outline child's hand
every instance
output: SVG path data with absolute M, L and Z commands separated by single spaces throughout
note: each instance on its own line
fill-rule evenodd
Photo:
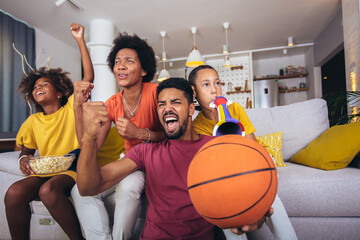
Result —
M 74 83 L 74 106 L 81 106 L 89 99 L 90 95 L 91 92 L 94 87 L 94 84 L 91 83 L 86 81 L 77 81 L 75 82 Z
M 33 155 L 29 155 L 26 157 L 21 157 L 23 158 L 19 161 L 19 165 L 21 172 L 25 174 L 26 175 L 32 175 L 36 173 L 31 169 L 31 168 L 28 162 L 30 156 L 31 158 L 32 156 Z
M 77 40 L 79 39 L 83 39 L 84 37 L 84 27 L 81 25 L 76 23 L 72 23 L 70 27 L 72 36 Z
M 265 216 L 264 216 L 257 222 L 251 225 L 242 226 L 237 228 L 231 228 L 231 231 L 235 234 L 240 235 L 246 232 L 252 232 L 257 230 L 261 228 L 263 223 L 265 222 L 266 218 L 266 217 L 270 217 L 273 213 L 274 209 L 271 207 L 268 211 Z

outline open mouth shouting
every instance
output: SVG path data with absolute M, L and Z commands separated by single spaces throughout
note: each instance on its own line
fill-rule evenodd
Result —
M 166 131 L 171 132 L 173 132 L 177 130 L 178 129 L 179 121 L 178 122 L 179 118 L 178 115 L 172 112 L 169 112 L 164 114 L 163 119 Z

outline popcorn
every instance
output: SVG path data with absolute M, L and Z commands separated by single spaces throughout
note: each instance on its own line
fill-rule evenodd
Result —
M 55 155 L 39 157 L 40 156 L 34 157 L 35 158 L 29 160 L 29 164 L 32 169 L 33 169 L 35 173 L 40 175 L 43 174 L 50 174 L 57 173 L 68 170 L 72 163 L 76 155 L 72 154 L 67 154 L 65 155 Z

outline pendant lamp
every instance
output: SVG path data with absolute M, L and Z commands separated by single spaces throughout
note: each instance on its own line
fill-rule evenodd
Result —
M 232 65 L 231 61 L 230 61 L 228 56 L 225 57 L 225 62 L 223 67 L 226 68 L 232 67 Z
M 185 65 L 188 67 L 190 67 L 194 68 L 200 65 L 204 65 L 205 63 L 201 55 L 196 46 L 195 41 L 195 35 L 197 31 L 197 29 L 196 27 L 192 27 L 191 30 L 193 35 L 194 43 L 192 50 L 190 53 L 188 57 Z
M 161 31 L 160 34 L 162 38 L 163 47 L 162 56 L 163 67 L 159 74 L 157 81 L 161 82 L 171 77 L 169 73 L 166 69 L 165 64 L 166 59 L 167 61 L 165 49 L 164 39 L 166 35 L 166 33 L 165 31 Z
M 229 23 L 227 22 L 223 24 L 224 29 L 225 27 L 226 37 L 226 45 L 223 46 L 223 54 L 228 54 L 228 33 Z M 223 67 L 226 68 L 232 67 L 232 64 L 230 60 L 228 55 L 225 58 L 225 62 Z
M 288 46 L 293 46 L 294 45 L 293 41 L 293 37 L 288 37 Z

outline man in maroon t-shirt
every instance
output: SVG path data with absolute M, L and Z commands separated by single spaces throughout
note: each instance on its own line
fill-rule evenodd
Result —
M 144 144 L 140 144 L 131 149 L 123 159 L 108 164 L 99 169 L 97 164 L 95 148 L 96 140 L 102 124 L 107 118 L 106 106 L 100 102 L 85 103 L 83 107 L 84 115 L 84 125 L 83 146 L 79 158 L 77 168 L 77 184 L 81 195 L 94 195 L 107 189 L 120 181 L 128 175 L 137 170 L 143 170 L 146 174 L 146 185 L 145 189 L 149 202 L 144 229 L 140 239 L 215 239 L 215 228 L 199 215 L 192 204 L 187 189 L 187 173 L 188 167 L 193 157 L 201 146 L 212 139 L 212 137 L 197 134 L 192 127 L 191 120 L 195 110 L 193 102 L 193 92 L 188 81 L 180 78 L 170 78 L 159 85 L 157 90 L 158 100 L 158 114 L 167 139 L 161 142 Z M 261 226 L 266 216 L 254 225 L 233 229 L 234 233 L 241 234 L 245 230 L 252 231 Z

